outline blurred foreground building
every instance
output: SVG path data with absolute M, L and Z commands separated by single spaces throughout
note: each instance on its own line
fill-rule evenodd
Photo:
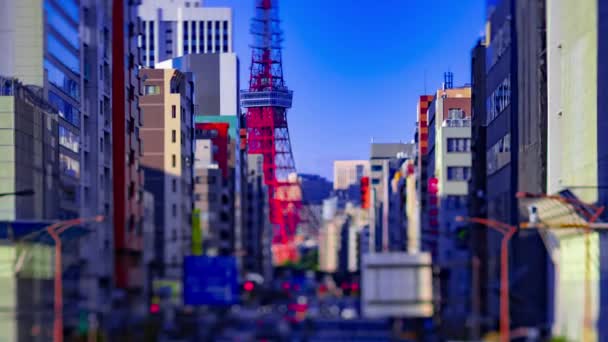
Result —
M 608 126 L 608 99 L 602 95 L 608 84 L 608 65 L 604 62 L 608 56 L 608 4 L 604 1 L 587 1 L 576 4 L 566 1 L 546 0 L 547 100 L 547 193 L 552 194 L 567 190 L 584 202 L 606 206 L 608 202 L 608 138 L 605 133 Z M 551 230 L 550 236 L 559 242 L 551 248 L 551 261 L 556 264 L 552 287 L 554 296 L 552 301 L 553 313 L 553 333 L 575 339 L 586 336 L 598 341 L 608 341 L 608 238 L 605 232 L 591 233 L 589 254 L 592 258 L 590 274 L 585 269 L 587 252 L 584 235 L 562 230 Z M 591 303 L 589 321 L 590 335 L 584 334 L 585 298 Z M 591 281 L 590 293 L 586 293 L 584 279 L 589 274 Z M 541 217 L 544 206 L 542 202 L 538 204 Z M 566 217 L 556 219 L 564 221 Z

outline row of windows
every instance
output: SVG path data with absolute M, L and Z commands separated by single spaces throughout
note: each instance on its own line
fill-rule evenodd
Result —
M 80 7 L 77 0 L 55 0 L 54 2 L 67 16 L 69 18 L 78 24 L 80 21 Z M 49 4 L 50 0 L 45 0 L 45 8 Z
M 448 180 L 451 181 L 466 181 L 470 179 L 471 175 L 471 168 L 469 167 L 458 166 L 456 167 L 449 167 L 447 168 L 447 172 Z
M 510 162 L 511 155 L 510 142 L 510 133 L 507 133 L 505 136 L 498 140 L 498 142 L 488 149 L 486 154 L 487 162 L 487 174 L 490 175 L 494 173 Z
M 509 106 L 511 98 L 511 86 L 510 75 L 508 75 L 488 97 L 486 101 L 487 117 L 487 124 L 491 123 L 497 116 Z
M 71 50 L 57 39 L 57 37 L 51 32 L 47 32 L 47 48 L 49 53 L 68 68 L 76 74 L 80 74 L 80 61 L 79 56 L 71 52 Z
M 464 110 L 460 108 L 450 108 L 448 111 L 448 115 L 447 119 L 465 119 L 465 117 L 466 115 Z
M 69 103 L 63 99 L 53 91 L 49 91 L 48 98 L 49 102 L 57 108 L 59 115 L 72 124 L 78 127 L 80 126 L 80 111 Z
M 80 152 L 79 151 L 79 135 L 73 133 L 68 129 L 59 124 L 59 144 L 67 148 L 76 153 Z
M 62 13 L 55 8 L 55 6 L 47 1 L 44 5 L 44 9 L 47 22 L 49 25 L 51 27 L 65 39 L 73 48 L 77 50 L 80 48 L 79 43 L 79 35 L 78 28 L 74 26 L 65 19 Z
M 77 101 L 81 100 L 80 99 L 80 88 L 78 82 L 72 79 L 68 76 L 61 70 L 55 66 L 52 62 L 45 58 L 44 61 L 44 67 L 47 74 L 48 81 L 52 84 L 59 88 Z
M 470 152 L 471 150 L 471 139 L 469 138 L 447 138 L 447 152 Z

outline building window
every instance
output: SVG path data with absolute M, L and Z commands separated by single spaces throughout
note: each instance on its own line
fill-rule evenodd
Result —
M 486 100 L 487 118 L 487 124 L 489 124 L 509 106 L 511 97 L 510 75 L 508 75 L 488 97 Z
M 172 204 L 172 216 L 175 217 L 177 216 L 177 206 L 176 204 Z
M 200 184 L 201 182 L 201 176 L 196 176 L 194 180 L 196 184 Z
M 375 185 L 381 184 L 380 183 L 380 179 L 378 178 L 373 178 L 372 180 L 372 184 Z
M 76 153 L 80 152 L 79 151 L 79 142 L 80 136 L 71 132 L 70 130 L 63 126 L 59 124 L 59 144 L 67 148 Z
M 172 143 L 176 143 L 176 130 L 172 130 L 171 134 L 172 134 L 171 140 L 172 138 Z
M 471 139 L 467 138 L 447 138 L 447 151 L 450 152 L 470 152 L 471 150 Z
M 145 85 L 144 88 L 144 95 L 159 95 L 160 93 L 160 86 L 156 85 Z
M 172 156 L 172 167 L 176 167 L 176 156 L 174 153 Z
M 172 105 L 172 118 L 176 118 L 176 106 L 174 105 Z
M 175 192 L 177 191 L 177 181 L 178 180 L 174 179 L 172 181 L 172 191 Z
M 382 165 L 372 165 L 371 168 L 372 171 L 379 172 L 377 171 L 382 171 L 383 168 Z
M 511 155 L 510 152 L 510 133 L 508 133 L 497 141 L 493 146 L 488 149 L 486 154 L 487 164 L 487 174 L 490 175 L 494 173 L 509 163 Z
M 447 168 L 448 178 L 449 181 L 466 181 L 470 179 L 471 171 L 470 167 L 462 167 L 458 166 L 460 167 L 449 167 Z
M 448 111 L 448 119 L 464 119 L 465 117 L 465 111 L 459 108 L 450 108 Z

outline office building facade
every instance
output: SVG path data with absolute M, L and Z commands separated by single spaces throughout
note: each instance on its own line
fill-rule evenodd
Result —
M 232 12 L 231 8 L 224 8 L 204 7 L 202 0 L 174 0 L 170 1 L 158 0 L 145 0 L 139 8 L 139 13 L 142 23 L 142 32 L 140 43 L 143 53 L 143 64 L 147 67 L 154 67 L 161 61 L 192 54 L 233 53 Z
M 112 161 L 112 185 L 114 262 L 113 284 L 115 293 L 120 293 L 113 302 L 112 321 L 111 325 L 116 332 L 125 331 L 124 326 L 130 324 L 126 317 L 132 316 L 140 316 L 147 311 L 144 288 L 142 252 L 143 246 L 142 220 L 143 214 L 143 171 L 141 167 L 142 145 L 139 133 L 143 120 L 139 103 L 141 80 L 138 73 L 141 58 L 137 45 L 139 30 L 139 22 L 136 11 L 139 1 L 127 1 L 113 0 L 112 5 L 111 35 L 112 43 L 111 55 L 112 75 L 111 97 Z
M 334 162 L 334 175 L 333 190 L 348 190 L 351 186 L 359 184 L 362 177 L 369 176 L 369 161 L 365 160 L 338 160 Z

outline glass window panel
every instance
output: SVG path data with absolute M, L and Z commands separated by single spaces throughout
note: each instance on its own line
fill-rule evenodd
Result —
M 80 120 L 80 111 L 69 103 L 63 99 L 58 95 L 52 91 L 49 91 L 48 99 L 50 103 L 54 105 L 58 109 L 59 115 L 65 119 L 69 122 L 76 126 L 79 126 Z
M 52 62 L 47 59 L 44 59 L 44 65 L 47 75 L 48 81 L 65 92 L 67 94 L 73 98 L 78 101 L 80 100 L 80 88 L 78 82 L 72 79 L 68 76 L 61 70 L 55 66 Z
M 78 178 L 79 178 L 80 174 L 80 165 L 78 161 L 66 155 L 62 154 L 60 154 L 60 168 L 63 173 L 71 177 Z
M 45 12 L 47 23 L 56 31 L 74 48 L 78 50 L 80 46 L 78 28 L 73 26 L 72 23 L 68 22 L 63 16 L 51 3 L 47 1 L 44 5 Z
M 59 128 L 59 143 L 63 146 L 77 153 L 79 152 L 79 136 L 71 132 L 71 131 L 64 127 L 60 125 Z
M 73 53 L 50 32 L 47 35 L 47 48 L 50 54 L 76 74 L 80 74 L 80 61 L 78 56 Z

